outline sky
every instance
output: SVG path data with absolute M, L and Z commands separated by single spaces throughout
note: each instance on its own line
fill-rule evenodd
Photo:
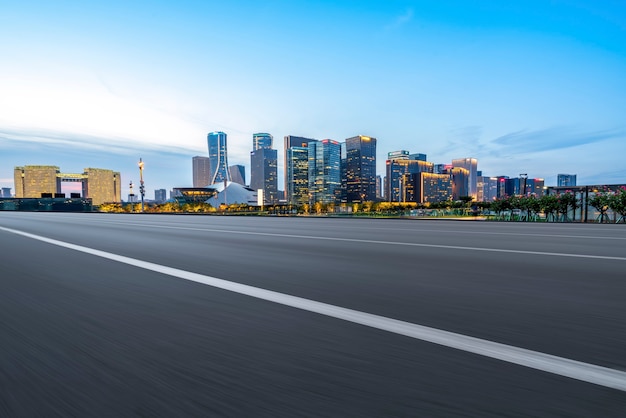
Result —
M 82 173 L 87 166 L 121 171 L 123 199 L 128 193 L 128 182 L 139 183 L 138 158 L 145 162 L 144 177 L 149 200 L 155 189 L 192 186 L 192 156 L 208 155 L 206 135 L 213 130 L 228 133 L 228 164 L 244 164 L 248 181 L 253 132 L 272 133 L 279 160 L 279 189 L 283 188 L 283 136 L 292 135 L 341 141 L 358 134 L 377 137 L 377 173 L 383 177 L 387 152 L 402 150 L 425 154 L 432 163 L 450 163 L 453 158 L 475 157 L 484 175 L 517 177 L 521 172 L 555 186 L 557 173 L 578 174 L 578 184 L 626 184 L 626 2 L 622 0 L 530 0 L 518 1 L 412 0 L 364 1 L 341 0 L 117 1 L 72 1 L 0 0 L 0 187 L 13 187 L 13 167 L 27 165 L 57 165 L 64 173 Z

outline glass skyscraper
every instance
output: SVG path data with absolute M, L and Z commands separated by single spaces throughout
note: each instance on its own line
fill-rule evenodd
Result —
M 302 205 L 309 202 L 308 165 L 308 147 L 292 147 L 287 149 L 286 162 L 287 160 L 286 171 L 287 176 L 286 184 L 287 200 L 289 204 Z
M 264 148 L 272 148 L 273 144 L 273 136 L 267 133 L 253 133 L 253 151 Z
M 348 203 L 357 202 L 372 201 L 376 200 L 376 138 L 369 137 L 360 135 L 346 139 L 345 143 L 346 153 L 346 197 Z
M 332 203 L 340 203 L 341 193 L 341 144 L 335 140 L 326 139 L 321 141 L 308 143 L 309 179 L 309 193 L 311 202 Z
M 289 173 L 298 170 L 295 168 L 290 166 L 291 162 L 288 158 L 288 150 L 293 147 L 306 148 L 308 143 L 317 141 L 317 140 L 309 138 L 288 135 L 284 137 L 284 179 L 285 199 L 289 202 L 294 203 L 294 199 L 299 201 L 299 197 L 289 193 L 294 188 L 290 184 L 290 178 Z M 308 180 L 308 173 L 307 178 Z
M 557 186 L 560 187 L 576 186 L 577 184 L 577 175 L 575 174 L 558 174 L 557 177 Z
M 209 185 L 225 181 L 230 181 L 227 156 L 227 135 L 223 132 L 212 132 L 207 135 L 208 148 L 211 172 Z

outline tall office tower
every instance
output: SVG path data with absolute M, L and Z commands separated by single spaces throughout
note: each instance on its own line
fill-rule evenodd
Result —
M 341 199 L 341 144 L 335 140 L 326 139 L 316 142 L 310 142 L 308 147 L 309 173 L 309 196 L 312 203 L 318 202 L 325 203 L 339 203 Z
M 207 137 L 209 155 L 211 172 L 209 185 L 230 180 L 228 171 L 227 148 L 227 134 L 223 132 L 210 132 Z
M 288 166 L 289 162 L 287 158 L 288 153 L 288 149 L 295 147 L 307 147 L 308 143 L 318 141 L 314 139 L 301 137 L 289 135 L 284 137 L 284 177 L 285 199 L 289 202 L 293 202 L 292 196 L 289 191 L 290 189 L 288 175 L 290 167 Z
M 267 133 L 253 133 L 253 151 L 263 148 L 272 148 L 273 144 L 273 136 Z
M 278 201 L 277 190 L 277 151 L 269 148 L 260 148 L 250 153 L 251 163 L 251 171 L 250 188 L 255 190 L 263 189 L 264 204 L 272 204 Z
M 209 157 L 199 156 L 194 156 L 192 160 L 193 187 L 197 188 L 206 187 L 210 185 L 211 179 L 211 168 L 210 161 Z
M 377 200 L 381 200 L 383 199 L 382 184 L 382 179 L 380 175 L 377 175 L 376 178 L 376 196 Z
M 55 166 L 26 166 L 22 167 L 15 167 L 14 172 L 15 198 L 41 198 L 44 194 L 51 197 L 61 192 L 61 180 L 59 176 L 60 172 L 59 167 Z
M 346 198 L 348 203 L 357 202 L 372 201 L 376 200 L 376 146 L 377 142 L 376 138 L 361 135 L 345 139 L 346 160 L 345 164 L 346 174 Z
M 242 165 L 233 165 L 229 166 L 229 172 L 231 180 L 231 181 L 245 186 L 246 185 L 245 178 L 245 167 Z
M 497 198 L 498 184 L 498 179 L 495 177 L 482 176 L 478 176 L 477 179 L 478 186 L 477 195 L 477 201 L 482 202 L 491 202 Z
M 469 171 L 467 195 L 473 197 L 475 201 L 477 198 L 477 159 L 473 158 L 462 158 L 458 159 L 452 159 L 452 167 L 458 167 L 463 168 Z
M 6 198 L 10 198 L 11 196 L 11 188 L 2 188 L 2 191 L 1 196 Z
M 577 184 L 577 175 L 575 174 L 558 174 L 557 177 L 557 186 L 560 187 L 576 186 Z
M 405 201 L 421 203 L 430 203 L 445 201 L 452 199 L 452 179 L 450 175 L 446 174 L 438 174 L 427 172 L 420 172 L 404 176 L 409 178 L 407 182 Z
M 288 152 L 286 151 L 293 147 L 300 148 L 306 148 L 309 142 L 314 142 L 318 140 L 310 138 L 305 138 L 300 136 L 286 135 L 284 138 L 284 149 L 285 153 L 284 156 L 285 164 L 283 167 L 285 178 L 285 200 L 293 204 L 294 200 L 299 200 L 299 196 L 293 195 L 290 194 L 290 190 L 295 189 L 289 183 L 289 174 L 290 170 L 296 172 L 297 172 L 297 168 L 289 166 L 290 162 L 287 158 Z M 296 189 L 299 187 L 295 187 Z M 307 178 L 308 180 L 308 173 Z
M 452 200 L 460 200 L 460 197 L 465 196 L 469 196 L 469 185 L 470 171 L 462 167 L 454 167 L 448 171 L 451 178 L 452 188 Z
M 403 177 L 404 175 L 415 174 L 421 172 L 433 173 L 433 163 L 425 161 L 408 159 L 408 152 L 406 158 L 402 156 L 398 159 L 388 159 L 386 162 L 386 170 L 387 186 L 385 192 L 385 197 L 388 202 L 402 202 L 406 196 L 403 188 L 407 185 L 407 178 Z
M 302 205 L 309 202 L 309 194 L 308 190 L 309 184 L 308 161 L 308 147 L 294 147 L 287 148 L 286 165 L 286 178 L 285 189 L 288 203 L 294 205 Z
M 83 196 L 92 199 L 93 205 L 100 205 L 104 203 L 108 203 L 121 202 L 121 176 L 119 172 L 115 172 L 111 170 L 94 168 L 84 168 L 84 179 L 82 185 Z
M 166 189 L 155 189 L 154 194 L 154 199 L 156 203 L 163 203 L 167 200 L 167 196 Z

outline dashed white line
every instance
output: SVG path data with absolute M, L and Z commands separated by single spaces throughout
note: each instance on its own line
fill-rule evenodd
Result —
M 88 254 L 162 274 L 207 285 L 236 293 L 351 322 L 420 340 L 429 342 L 535 369 L 626 392 L 626 372 L 512 346 L 455 333 L 376 315 L 264 289 L 246 285 L 115 254 L 0 226 L 0 230 Z

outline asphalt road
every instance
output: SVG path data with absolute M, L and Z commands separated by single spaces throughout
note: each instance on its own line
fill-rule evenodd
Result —
M 0 212 L 0 417 L 59 416 L 195 416 L 264 417 L 570 416 L 591 417 L 626 416 L 626 225 L 537 224 L 411 220 L 85 214 Z M 516 351 L 509 362 L 492 358 L 490 349 L 461 349 L 333 317 L 334 307 L 348 308 L 347 318 L 374 315 L 372 322 L 398 320 L 454 333 L 451 339 L 467 336 L 518 348 L 571 360 L 581 378 L 571 378 L 540 364 L 537 369 L 516 364 Z M 277 292 L 278 303 L 249 296 L 188 280 L 184 276 L 219 279 Z M 587 364 L 615 372 L 612 384 L 585 382 Z M 324 303 L 323 314 L 307 311 L 308 302 L 297 299 L 294 307 L 281 304 L 285 294 Z M 57 241 L 42 242 L 39 236 Z

